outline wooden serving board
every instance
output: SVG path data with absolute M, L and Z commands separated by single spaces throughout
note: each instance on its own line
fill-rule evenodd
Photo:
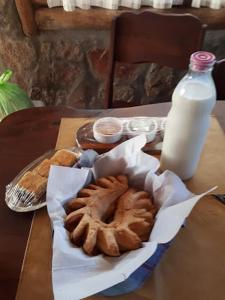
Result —
M 103 153 L 108 151 L 115 147 L 121 143 L 129 139 L 128 135 L 123 135 L 123 136 L 118 142 L 109 144 L 101 143 L 95 140 L 94 136 L 93 135 L 93 126 L 94 122 L 90 122 L 86 123 L 77 130 L 77 134 L 76 141 L 79 147 L 85 150 L 89 149 L 93 149 L 99 153 Z M 161 134 L 160 131 L 158 131 L 155 138 L 152 142 L 149 143 L 148 142 L 142 150 L 151 154 L 160 154 L 161 152 L 163 139 Z

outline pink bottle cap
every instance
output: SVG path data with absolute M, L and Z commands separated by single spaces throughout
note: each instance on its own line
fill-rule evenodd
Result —
M 194 65 L 195 69 L 195 70 L 200 71 L 213 66 L 215 62 L 216 58 L 215 55 L 209 52 L 203 51 L 200 51 L 196 52 L 191 55 L 190 62 Z

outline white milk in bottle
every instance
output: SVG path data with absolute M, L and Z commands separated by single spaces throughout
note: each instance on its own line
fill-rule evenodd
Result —
M 215 104 L 216 98 L 216 89 L 211 74 L 212 68 L 215 61 L 215 57 L 212 53 L 201 51 L 192 54 L 190 61 L 189 71 L 178 84 L 173 93 L 172 100 L 172 107 L 168 115 L 167 119 L 161 157 L 161 169 L 164 170 L 168 169 L 174 172 L 183 180 L 188 179 L 193 176 L 196 170 L 204 144 L 207 133 L 210 123 L 210 114 Z

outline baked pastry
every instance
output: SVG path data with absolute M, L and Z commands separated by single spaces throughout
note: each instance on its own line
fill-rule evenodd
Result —
M 18 185 L 23 190 L 34 194 L 37 199 L 42 196 L 46 189 L 47 185 L 47 178 L 43 177 L 38 174 L 37 173 L 28 171 L 28 172 L 25 173 L 23 177 L 19 180 Z
M 44 194 L 46 190 L 50 167 L 51 165 L 68 166 L 73 166 L 74 164 L 77 160 L 77 155 L 74 153 L 70 151 L 63 149 L 58 151 L 49 159 L 44 159 L 37 167 L 33 169 L 33 171 L 26 172 L 19 181 L 17 185 L 21 190 L 20 197 L 24 192 L 26 193 L 26 197 L 30 198 L 28 194 L 30 193 L 35 197 L 34 201 L 38 199 Z M 20 190 L 17 191 L 20 192 Z
M 115 256 L 120 255 L 120 252 L 122 252 L 139 248 L 142 246 L 142 242 L 148 240 L 152 227 L 154 223 L 154 218 L 156 211 L 156 209 L 151 200 L 148 193 L 143 191 L 138 191 L 132 188 L 129 188 L 128 191 L 119 198 L 117 207 L 115 212 L 114 219 L 112 223 L 100 229 L 98 237 L 98 247 L 106 254 L 111 256 Z
M 61 166 L 66 166 L 70 167 L 74 165 L 77 160 L 77 158 L 76 154 L 70 151 L 63 149 L 61 149 L 56 152 L 50 160 L 51 162 L 51 164 L 57 165 L 57 164 Z
M 90 256 L 100 251 L 110 256 L 119 256 L 122 252 L 139 248 L 142 246 L 142 242 L 148 240 L 150 232 L 154 223 L 154 218 L 156 211 L 155 207 L 147 192 L 142 191 L 138 191 L 132 188 L 128 188 L 127 177 L 120 175 L 116 177 L 111 176 L 99 179 L 95 184 L 91 184 L 86 188 L 81 190 L 78 198 L 71 200 L 68 205 L 68 209 L 70 212 L 67 216 L 65 222 L 65 226 L 70 233 L 70 238 L 73 243 L 78 246 L 82 246 L 84 251 Z
M 52 163 L 51 160 L 47 159 L 44 160 L 32 171 L 38 173 L 39 175 L 43 177 L 48 178 L 51 165 L 58 165 L 60 164 L 56 162 Z
M 107 220 L 113 213 L 115 209 L 117 199 L 128 189 L 128 181 L 126 176 L 120 175 L 116 177 L 111 176 L 97 180 L 95 184 L 91 184 L 79 192 L 79 197 L 74 199 L 69 202 L 68 207 L 69 210 L 75 210 L 69 214 L 66 219 L 65 226 L 71 233 L 70 237 L 74 244 L 79 245 L 83 243 L 83 248 L 86 253 L 91 254 L 96 251 L 97 234 L 100 226 L 104 225 L 103 221 L 107 221 Z
M 58 150 L 50 159 L 44 159 L 33 171 L 38 173 L 40 176 L 48 178 L 51 164 L 52 165 L 65 166 L 68 166 L 69 167 L 74 165 L 77 160 L 77 158 L 76 154 L 70 151 L 63 149 L 62 150 Z

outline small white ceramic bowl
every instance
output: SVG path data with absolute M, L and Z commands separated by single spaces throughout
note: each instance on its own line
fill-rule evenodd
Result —
M 158 124 L 156 120 L 152 118 L 144 117 L 136 117 L 132 119 L 126 124 L 126 126 L 127 134 L 130 138 L 144 133 L 146 135 L 147 143 L 152 142 L 155 138 L 158 128 Z
M 120 140 L 122 136 L 123 132 L 123 125 L 121 121 L 117 118 L 110 117 L 106 117 L 98 120 L 94 123 L 93 128 L 93 133 L 94 137 L 98 142 L 107 144 L 114 143 Z

